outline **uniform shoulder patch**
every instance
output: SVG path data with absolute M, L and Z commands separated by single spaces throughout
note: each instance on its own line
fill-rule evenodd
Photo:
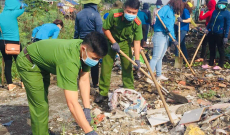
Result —
M 138 26 L 139 24 L 140 26 L 141 22 L 138 18 L 135 18 L 134 20 Z
M 119 17 L 123 15 L 123 13 L 121 12 L 119 13 L 114 13 L 114 17 Z

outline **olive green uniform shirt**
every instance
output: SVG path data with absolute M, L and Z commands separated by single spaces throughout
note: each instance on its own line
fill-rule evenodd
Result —
M 111 10 L 108 17 L 107 18 L 104 22 L 103 24 L 103 28 L 106 30 L 110 30 L 114 39 L 115 39 L 117 43 L 122 43 L 120 42 L 128 41 L 128 43 L 132 43 L 134 40 L 139 41 L 143 39 L 142 28 L 141 22 L 139 18 L 138 17 L 133 21 L 127 21 L 124 17 L 124 10 L 122 9 L 113 9 L 115 10 Z
M 84 63 L 81 59 L 80 56 L 80 46 L 83 41 L 79 39 L 68 39 L 70 40 L 62 39 L 49 39 L 47 40 L 42 40 L 38 42 L 36 42 L 27 47 L 28 54 L 29 54 L 31 58 L 33 63 L 37 65 L 40 69 L 53 74 L 57 75 L 57 85 L 61 88 L 69 90 L 77 90 L 78 86 L 77 85 L 77 79 L 80 68 L 83 72 L 87 72 L 90 71 L 90 67 L 85 64 Z

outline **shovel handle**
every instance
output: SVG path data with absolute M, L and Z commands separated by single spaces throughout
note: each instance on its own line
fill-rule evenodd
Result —
M 191 67 L 189 63 L 183 53 L 178 45 L 176 45 L 177 48 L 180 53 L 188 66 L 190 69 L 193 75 L 195 75 L 195 73 L 193 69 Z M 166 29 L 166 27 L 164 23 L 161 19 L 159 15 L 157 14 L 156 14 L 159 20 L 165 29 Z M 176 41 L 172 36 L 170 32 L 169 35 L 171 37 L 172 41 Z
M 2 56 L 2 73 L 1 78 L 2 82 L 0 83 L 2 83 L 2 87 L 4 87 L 4 58 Z
M 207 34 L 204 34 L 196 50 L 194 55 L 190 64 L 191 67 L 197 54 L 199 50 L 199 48 L 200 48 L 203 41 L 206 35 Z
M 178 45 L 180 49 L 180 43 L 181 45 L 180 40 L 181 36 L 180 35 L 180 22 L 178 22 Z M 179 59 L 180 57 L 180 52 L 178 55 Z M 178 13 L 180 14 L 180 12 Z M 178 16 L 180 17 L 180 15 Z
M 147 76 L 152 79 L 155 84 L 156 87 L 162 101 L 167 113 L 170 120 L 173 125 L 174 125 L 174 123 L 170 113 L 168 107 L 166 103 L 163 95 L 160 90 L 159 85 L 155 77 L 154 76 L 152 71 L 151 70 L 150 65 L 146 63 L 147 66 L 150 72 L 151 76 L 149 76 L 147 72 L 145 72 L 142 68 L 138 69 Z M 137 65 L 132 59 L 127 56 L 124 52 L 120 50 L 120 54 L 130 61 L 133 65 Z M 144 60 L 146 59 L 147 61 L 146 57 L 142 57 L 144 58 Z M 141 51 L 142 56 L 143 56 L 143 52 Z

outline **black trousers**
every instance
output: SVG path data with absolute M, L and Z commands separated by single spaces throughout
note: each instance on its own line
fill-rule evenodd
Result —
M 216 56 L 216 48 L 218 48 L 218 50 L 220 57 L 219 59 L 218 66 L 223 67 L 225 56 L 225 54 L 223 42 L 223 36 L 224 38 L 223 34 L 216 34 L 210 33 L 209 38 L 209 44 L 210 56 L 209 65 L 212 66 L 214 65 L 214 60 Z
M 99 62 L 96 66 L 92 67 L 91 68 L 91 74 L 93 85 L 93 86 L 97 86 L 99 77 Z
M 200 58 L 201 58 L 205 59 L 206 57 L 206 50 L 209 36 L 209 35 L 210 34 L 206 35 L 202 43 L 202 46 Z
M 146 42 L 145 39 L 146 36 L 147 38 L 147 25 L 145 24 L 143 24 L 142 27 L 143 39 L 141 41 L 141 45 L 143 48 L 144 42 Z
M 0 40 L 0 48 L 5 64 L 5 75 L 7 83 L 7 84 L 11 84 L 13 83 L 12 80 L 11 67 L 12 69 L 12 59 L 13 57 L 16 62 L 17 55 L 7 55 L 5 52 L 5 45 L 3 40 Z M 18 41 L 13 41 L 5 40 L 5 43 L 10 43 L 17 44 L 20 42 Z M 22 48 L 20 45 L 20 50 L 22 50 Z

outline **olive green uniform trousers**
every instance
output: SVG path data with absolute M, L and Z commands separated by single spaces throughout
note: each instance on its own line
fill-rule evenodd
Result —
M 18 55 L 16 63 L 17 69 L 21 78 L 23 83 L 24 83 L 27 95 L 27 96 L 31 118 L 31 122 L 32 130 L 33 135 L 49 135 L 48 130 L 48 117 L 49 113 L 48 102 L 48 88 L 50 84 L 50 73 L 45 72 L 38 67 L 37 65 L 33 64 L 27 59 L 23 51 Z
M 100 95 L 104 96 L 108 96 L 108 93 L 110 85 L 112 68 L 113 68 L 116 52 L 112 50 L 110 44 L 109 46 L 109 51 L 108 53 L 103 59 L 101 67 L 101 73 L 100 77 L 99 86 Z M 120 55 L 121 64 L 122 70 L 122 75 L 123 87 L 125 88 L 134 89 L 134 80 L 132 67 L 132 63 L 127 60 L 124 56 Z M 126 42 L 118 43 L 120 47 L 120 48 L 125 54 L 131 58 L 132 58 L 132 55 L 131 46 L 125 41 Z

